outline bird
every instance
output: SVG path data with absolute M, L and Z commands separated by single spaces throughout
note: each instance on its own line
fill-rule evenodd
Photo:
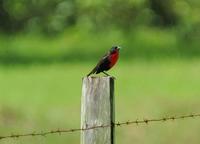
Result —
M 87 76 L 87 77 L 91 75 L 92 74 L 98 74 L 102 72 L 103 73 L 107 76 L 111 76 L 109 74 L 104 71 L 107 71 L 113 67 L 116 63 L 118 61 L 119 55 L 119 50 L 122 49 L 118 46 L 112 46 L 112 48 L 101 58 L 97 64 Z

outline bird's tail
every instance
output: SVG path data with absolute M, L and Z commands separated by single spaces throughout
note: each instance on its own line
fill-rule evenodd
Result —
M 96 71 L 96 66 L 87 76 L 87 77 L 90 76 L 90 75 L 95 73 Z

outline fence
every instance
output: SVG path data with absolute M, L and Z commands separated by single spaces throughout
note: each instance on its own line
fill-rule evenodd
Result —
M 0 136 L 0 140 L 5 139 L 12 138 L 16 138 L 32 136 L 34 137 L 37 136 L 42 136 L 44 137 L 48 135 L 57 134 L 61 135 L 63 133 L 70 133 L 74 132 L 87 131 L 87 130 L 103 128 L 109 127 L 112 125 L 96 125 L 98 126 L 89 127 L 84 129 L 78 128 L 66 129 L 62 129 L 52 130 L 44 132 L 44 131 L 39 132 L 35 132 L 22 134 L 12 134 L 4 136 Z M 119 122 L 113 124 L 118 127 L 131 125 L 136 124 L 134 125 L 139 126 L 141 124 L 149 124 L 153 122 L 162 122 L 173 121 L 181 119 L 193 118 L 200 117 L 200 114 L 188 114 L 190 115 L 173 116 L 166 117 L 160 118 L 144 119 L 139 120 L 139 119 L 133 121 Z
M 34 132 L 21 134 L 0 135 L 0 140 L 4 139 L 13 138 L 18 138 L 31 136 L 35 137 L 36 136 L 42 136 L 44 137 L 48 135 L 57 134 L 61 135 L 63 133 L 81 132 L 81 144 L 99 143 L 114 144 L 114 131 L 115 127 L 127 126 L 135 124 L 137 127 L 141 124 L 148 124 L 158 122 L 162 122 L 173 121 L 181 119 L 195 118 L 200 117 L 200 113 L 186 114 L 188 115 L 171 116 L 158 118 L 140 119 L 130 121 L 120 122 L 115 122 L 114 117 L 114 79 L 111 77 L 98 78 L 94 78 L 90 77 L 90 78 L 83 78 L 82 105 L 81 115 L 82 113 L 81 120 L 81 128 L 63 129 L 59 129 L 47 131 Z M 100 140 L 97 136 L 101 135 Z

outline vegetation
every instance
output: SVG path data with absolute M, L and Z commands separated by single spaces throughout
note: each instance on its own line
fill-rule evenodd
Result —
M 13 133 L 23 133 L 35 131 L 48 130 L 60 128 L 76 128 L 80 127 L 80 106 L 81 84 L 81 79 L 93 65 L 93 63 L 66 63 L 64 64 L 42 65 L 6 67 L 1 65 L 0 76 L 1 81 L 0 86 L 0 119 L 1 135 Z M 184 61 L 178 60 L 166 60 L 149 62 L 145 61 L 124 62 L 120 62 L 117 67 L 109 72 L 116 77 L 116 89 L 115 93 L 116 105 L 116 121 L 136 120 L 138 118 L 145 118 L 160 117 L 180 114 L 186 114 L 199 111 L 199 91 L 200 79 L 199 74 L 200 68 L 200 64 L 199 60 Z M 178 143 L 187 144 L 187 140 L 193 140 L 193 143 L 199 143 L 198 133 L 200 128 L 198 119 L 193 119 L 189 120 L 183 120 L 166 123 L 136 126 L 122 127 L 116 129 L 116 137 L 117 143 L 132 143 L 132 141 L 137 141 L 137 143 L 161 143 L 166 144 L 175 142 Z M 0 143 L 7 143 L 10 141 L 13 143 L 40 143 L 42 142 L 52 144 L 57 142 L 62 143 L 79 143 L 80 139 L 80 133 L 69 133 L 71 134 L 56 135 L 34 138 L 25 138 L 14 140 L 4 140 Z
M 96 63 L 101 56 L 113 45 L 119 45 L 123 48 L 120 53 L 120 60 L 117 67 L 108 72 L 116 77 L 116 121 L 123 121 L 172 115 L 199 112 L 199 92 L 200 79 L 199 75 L 200 67 L 200 43 L 199 39 L 200 35 L 200 1 L 196 0 L 169 0 L 165 1 L 157 0 L 96 0 L 94 1 L 88 0 L 0 0 L 0 121 L 0 136 L 15 133 L 25 133 L 35 131 L 48 130 L 60 128 L 80 128 L 80 112 L 81 78 L 87 74 Z M 199 135 L 200 131 L 199 123 L 199 119 L 193 119 L 169 123 L 125 127 L 116 129 L 116 143 L 160 143 L 164 144 L 173 143 L 181 144 L 192 143 L 200 143 Z M 80 133 L 73 133 L 60 136 L 56 135 L 48 136 L 45 138 L 26 138 L 0 141 L 1 144 L 14 143 L 28 143 L 32 144 L 37 143 L 68 143 L 72 144 L 79 143 Z
M 200 2 L 193 0 L 169 0 L 164 3 L 158 0 L 120 0 L 107 2 L 99 0 L 92 2 L 89 0 L 84 1 L 76 0 L 56 0 L 46 1 L 32 0 L 28 1 L 10 0 L 0 0 L 0 15 L 2 20 L 0 22 L 0 62 L 5 64 L 10 63 L 43 63 L 60 62 L 77 60 L 90 60 L 103 54 L 112 45 L 121 45 L 124 49 L 122 55 L 125 58 L 141 57 L 145 58 L 164 57 L 198 57 L 200 53 L 199 45 L 200 27 L 199 11 Z

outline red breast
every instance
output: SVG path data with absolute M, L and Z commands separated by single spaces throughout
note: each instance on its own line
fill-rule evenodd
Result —
M 109 67 L 110 65 L 110 68 L 114 66 L 116 63 L 119 57 L 119 51 L 116 51 L 116 52 L 112 54 L 109 56 L 110 63 Z

